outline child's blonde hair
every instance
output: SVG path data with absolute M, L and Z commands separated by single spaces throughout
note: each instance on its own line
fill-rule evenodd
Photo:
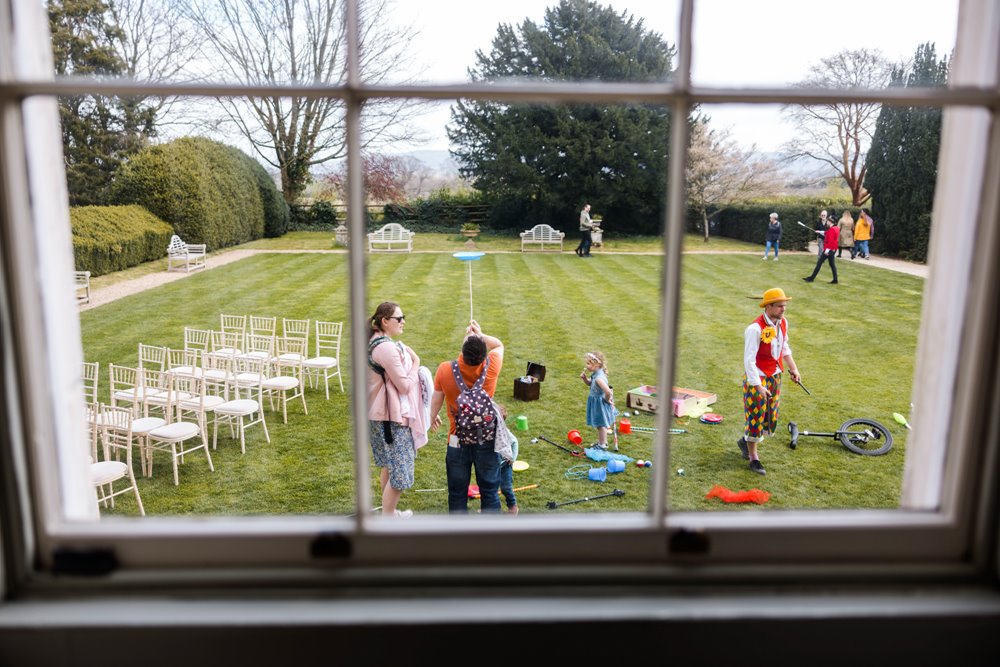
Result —
M 602 352 L 596 350 L 586 353 L 587 359 L 598 363 L 599 367 L 605 370 L 606 374 L 608 371 L 608 369 L 605 357 Z

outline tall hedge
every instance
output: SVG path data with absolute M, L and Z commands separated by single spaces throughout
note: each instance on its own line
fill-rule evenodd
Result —
M 120 171 L 112 187 L 113 201 L 123 204 L 139 204 L 171 225 L 182 239 L 191 243 L 205 243 L 212 250 L 245 242 L 262 237 L 265 230 L 265 206 L 261 195 L 262 183 L 257 172 L 251 166 L 252 159 L 236 149 L 205 138 L 185 137 L 168 143 L 147 148 L 130 160 Z
M 498 229 L 504 226 L 501 219 L 490 216 L 490 212 L 494 207 L 485 196 L 476 191 L 452 192 L 442 189 L 424 198 L 416 198 L 404 203 L 391 203 L 384 206 L 381 224 L 393 222 L 399 223 L 412 230 L 420 232 L 456 232 L 464 223 L 471 222 Z M 522 216 L 511 216 L 509 227 L 521 229 Z
M 134 206 L 96 206 L 72 207 L 70 213 L 76 271 L 89 271 L 95 276 L 117 271 L 166 256 L 166 249 L 174 232 L 171 226 L 142 207 Z
M 809 241 L 817 237 L 811 230 L 819 228 L 819 212 L 825 209 L 833 219 L 837 220 L 846 207 L 856 219 L 860 209 L 850 207 L 850 200 L 837 200 L 828 198 L 802 197 L 791 196 L 775 199 L 757 200 L 728 207 L 713 217 L 710 222 L 710 236 L 721 236 L 764 245 L 770 212 L 777 212 L 782 226 L 781 248 L 789 250 L 805 250 Z M 690 210 L 688 216 L 689 231 L 701 234 L 703 230 L 700 215 Z M 801 221 L 808 229 L 799 226 L 796 221 Z
M 290 209 L 282 193 L 277 187 L 273 179 L 259 162 L 235 148 L 229 147 L 240 159 L 244 160 L 255 178 L 261 198 L 264 217 L 264 236 L 270 238 L 283 236 L 289 231 L 290 219 Z

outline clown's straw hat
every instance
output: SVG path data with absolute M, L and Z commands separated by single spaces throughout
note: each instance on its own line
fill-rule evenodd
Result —
M 791 300 L 791 297 L 786 296 L 782 288 L 771 288 L 764 292 L 763 296 L 760 299 L 759 306 L 763 308 L 771 304 L 781 301 L 787 301 Z

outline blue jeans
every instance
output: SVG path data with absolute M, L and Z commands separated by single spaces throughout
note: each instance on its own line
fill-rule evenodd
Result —
M 779 241 L 766 241 L 766 249 L 764 257 L 767 258 L 769 255 L 773 243 L 774 251 L 774 255 L 776 259 L 778 257 L 779 247 Z
M 502 493 L 508 508 L 516 506 L 516 498 L 514 493 L 512 464 L 505 461 L 501 460 L 499 478 L 500 489 Z
M 855 242 L 856 250 L 857 254 L 866 257 L 869 255 L 869 240 L 860 240 Z
M 475 467 L 477 483 L 479 487 L 482 512 L 500 512 L 499 487 L 500 457 L 494 450 L 494 443 L 491 441 L 484 444 L 459 447 L 447 446 L 446 463 L 449 513 L 468 513 L 468 488 L 470 484 L 472 468 Z

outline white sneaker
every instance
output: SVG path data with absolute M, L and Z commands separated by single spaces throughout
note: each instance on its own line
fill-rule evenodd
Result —
M 413 511 L 408 509 L 400 511 L 398 509 L 394 511 L 394 517 L 399 518 L 409 518 L 413 516 Z
M 763 262 L 764 261 L 767 261 L 768 257 L 766 256 L 762 257 Z
M 774 259 L 774 261 L 778 261 L 779 258 L 776 256 Z

